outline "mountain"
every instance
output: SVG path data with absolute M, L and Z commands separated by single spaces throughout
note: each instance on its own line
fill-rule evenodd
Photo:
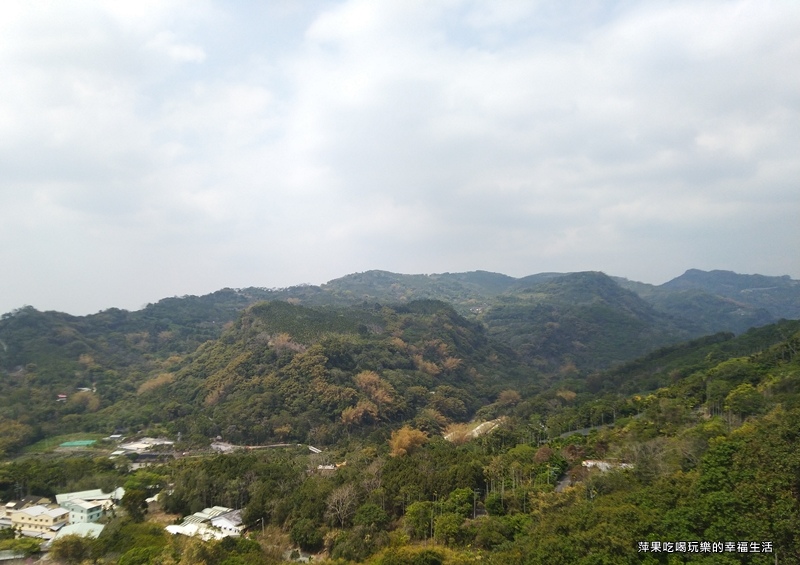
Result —
M 671 291 L 680 290 L 698 290 L 731 299 L 740 304 L 763 309 L 776 318 L 796 319 L 800 317 L 800 281 L 792 279 L 788 276 L 745 275 L 723 270 L 716 270 L 708 272 L 695 269 L 690 269 L 680 276 L 662 285 L 663 288 Z
M 776 323 L 754 328 L 737 336 L 732 333 L 723 332 L 659 348 L 641 357 L 599 373 L 591 375 L 586 379 L 588 389 L 595 393 L 601 391 L 631 394 L 643 391 L 654 390 L 672 385 L 699 372 L 706 371 L 718 365 L 723 360 L 731 358 L 750 358 L 782 342 L 789 342 L 792 335 L 797 338 L 800 331 L 800 320 L 783 320 Z
M 800 319 L 800 282 L 787 276 L 771 277 L 760 275 L 742 275 L 727 271 L 717 271 L 705 272 L 692 268 L 679 277 L 658 286 L 641 283 L 621 278 L 614 278 L 622 287 L 633 291 L 660 311 L 691 322 L 696 335 L 725 331 L 741 333 L 752 327 L 762 326 L 783 319 Z
M 531 361 L 545 373 L 566 374 L 582 370 L 594 370 L 637 357 L 659 346 L 687 339 L 693 334 L 680 321 L 660 312 L 633 292 L 623 288 L 605 274 L 597 272 L 585 272 L 526 279 L 525 284 L 517 284 L 513 290 L 499 296 L 478 318 L 488 326 L 490 336 L 501 341 Z
M 171 433 L 199 441 L 217 435 L 235 443 L 299 441 L 325 445 L 336 442 L 355 429 L 364 434 L 380 426 L 413 420 L 418 428 L 438 433 L 447 422 L 469 419 L 479 407 L 490 404 L 501 391 L 527 375 L 513 353 L 491 343 L 482 324 L 464 319 L 444 302 L 425 300 L 394 307 L 375 306 L 310 308 L 278 301 L 258 303 L 249 308 L 216 340 L 207 342 L 175 369 L 144 382 L 124 406 L 111 406 L 102 416 L 136 426 L 158 423 Z
M 658 287 L 611 277 L 599 272 L 545 273 L 518 278 L 483 271 L 429 275 L 405 275 L 379 271 L 352 274 L 319 286 L 307 285 L 282 289 L 224 289 L 208 295 L 167 298 L 134 312 L 112 309 L 88 316 L 73 316 L 26 307 L 0 317 L 0 433 L 16 438 L 9 446 L 67 431 L 144 427 L 156 422 L 175 422 L 175 430 L 198 438 L 209 432 L 251 440 L 307 437 L 313 427 L 333 437 L 347 430 L 346 421 L 386 423 L 418 418 L 420 427 L 471 417 L 480 407 L 493 404 L 504 389 L 514 388 L 527 394 L 570 379 L 579 384 L 608 368 L 619 367 L 654 350 L 720 332 L 740 334 L 783 317 L 800 316 L 799 280 L 694 270 Z M 360 386 L 353 379 L 363 371 L 373 371 L 392 391 L 393 409 L 382 409 L 366 390 L 384 390 L 382 384 Z M 256 397 L 270 409 L 244 426 L 234 421 L 247 410 Z M 325 378 L 314 381 L 315 370 Z
M 126 563 L 174 560 L 215 563 L 271 563 L 292 550 L 318 551 L 327 544 L 331 558 L 362 563 L 443 563 L 480 561 L 488 563 L 579 563 L 587 554 L 603 563 L 640 563 L 643 546 L 660 555 L 689 552 L 670 540 L 750 540 L 746 562 L 771 563 L 779 552 L 785 563 L 800 552 L 796 526 L 800 518 L 800 458 L 796 448 L 800 426 L 800 321 L 783 321 L 737 335 L 719 334 L 665 347 L 581 381 L 560 382 L 522 396 L 513 390 L 495 391 L 517 375 L 518 359 L 493 340 L 485 324 L 466 318 L 442 301 L 420 300 L 404 304 L 310 307 L 282 301 L 257 302 L 195 351 L 165 364 L 119 403 L 80 410 L 71 397 L 72 412 L 56 414 L 62 433 L 76 428 L 86 431 L 118 423 L 137 431 L 177 435 L 177 450 L 158 465 L 128 473 L 127 458 L 108 460 L 109 442 L 85 453 L 33 455 L 4 463 L 0 486 L 3 498 L 61 493 L 98 484 L 121 484 L 141 497 L 127 496 L 92 546 L 55 542 L 50 551 L 55 559 L 69 551 Z M 578 273 L 532 282 L 510 298 L 565 308 L 611 307 L 646 322 L 652 308 L 599 273 Z M 164 513 L 141 525 L 132 505 L 160 492 L 155 508 L 181 517 L 211 506 L 226 505 L 240 509 L 249 536 L 209 542 L 169 535 L 163 531 Z M 67 334 L 88 321 L 23 310 L 15 314 L 14 331 L 30 330 L 13 347 L 34 340 L 26 355 L 49 350 L 45 340 L 66 334 L 68 344 L 81 341 L 101 355 L 102 333 Z M 36 399 L 17 398 L 19 420 L 0 417 L 0 452 L 26 443 L 35 432 Z M 471 440 L 465 432 L 448 442 L 440 434 L 444 421 L 468 418 L 479 405 L 479 416 L 499 416 L 491 432 Z M 280 441 L 282 449 L 234 450 L 223 455 L 195 448 L 216 436 L 237 443 Z M 155 351 L 142 357 L 158 364 L 162 352 Z M 326 448 L 313 455 L 300 441 Z M 267 555 L 260 549 L 268 542 L 275 551 Z
M 422 299 L 440 300 L 451 304 L 460 314 L 467 315 L 483 307 L 496 296 L 508 290 L 517 282 L 515 278 L 505 275 L 483 271 L 421 275 L 406 275 L 374 270 L 350 275 L 330 281 L 320 287 L 321 293 L 308 302 L 315 304 L 351 304 L 361 302 L 377 302 L 385 304 L 397 304 Z

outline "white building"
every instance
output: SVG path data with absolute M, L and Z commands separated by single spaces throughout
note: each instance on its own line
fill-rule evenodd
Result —
M 219 539 L 231 536 L 240 536 L 244 530 L 241 518 L 241 510 L 235 510 L 225 507 L 215 506 L 186 517 L 180 525 L 170 525 L 165 528 L 169 533 L 190 536 L 197 536 L 204 540 Z
M 93 523 L 99 521 L 103 515 L 105 510 L 105 502 L 101 500 L 89 501 L 77 498 L 62 501 L 61 507 L 69 510 L 69 520 L 70 524 L 87 523 Z
M 123 488 L 119 487 L 108 493 L 104 492 L 100 489 L 95 489 L 84 491 L 80 491 L 58 494 L 56 496 L 56 503 L 63 507 L 65 502 L 73 500 L 80 500 L 88 502 L 103 502 L 105 509 L 110 509 L 116 502 L 121 500 L 125 492 Z

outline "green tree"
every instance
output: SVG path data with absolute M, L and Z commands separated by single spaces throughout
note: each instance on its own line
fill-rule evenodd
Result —
M 405 526 L 411 536 L 417 539 L 425 539 L 430 536 L 433 517 L 433 503 L 428 501 L 419 501 L 413 503 L 407 507 L 405 517 Z
M 9 539 L 0 541 L 0 550 L 11 550 L 17 552 L 21 552 L 28 556 L 40 553 L 41 549 L 41 545 L 40 541 L 32 538 L 23 537 L 18 539 Z
M 50 549 L 50 554 L 58 560 L 71 564 L 79 563 L 89 557 L 93 547 L 92 540 L 78 535 L 68 535 L 55 540 L 53 542 Z
M 133 547 L 122 555 L 119 560 L 118 565 L 148 565 L 153 562 L 158 555 L 162 553 L 163 549 L 160 547 Z
M 358 526 L 362 526 L 372 531 L 385 529 L 389 522 L 389 516 L 382 508 L 372 503 L 366 503 L 358 508 L 354 517 L 353 523 Z
M 314 522 L 306 518 L 301 518 L 294 523 L 290 531 L 290 539 L 304 550 L 309 551 L 317 551 L 322 547 L 323 537 L 321 533 Z
M 732 390 L 727 396 L 725 400 L 725 409 L 743 417 L 759 413 L 762 409 L 764 405 L 764 398 L 757 389 L 748 383 L 743 383 Z
M 146 491 L 138 489 L 131 489 L 126 491 L 121 501 L 121 505 L 127 512 L 130 518 L 135 522 L 142 522 L 147 509 L 147 503 L 146 501 L 147 495 Z
M 450 545 L 454 545 L 459 541 L 461 524 L 465 521 L 461 515 L 454 513 L 444 513 L 435 517 L 434 524 L 434 530 L 435 538 L 438 542 Z
M 474 498 L 472 489 L 466 488 L 460 488 L 452 491 L 442 506 L 443 511 L 457 514 L 463 517 L 466 517 L 472 515 Z

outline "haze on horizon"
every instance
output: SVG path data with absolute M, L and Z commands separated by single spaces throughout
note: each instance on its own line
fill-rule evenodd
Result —
M 800 96 L 800 3 L 775 1 L 629 2 L 362 0 L 248 3 L 178 0 L 121 2 L 3 2 L 0 11 L 0 165 L 0 314 L 26 304 L 80 315 L 111 307 L 134 309 L 168 296 L 207 293 L 225 287 L 282 287 L 305 283 L 319 284 L 350 273 L 378 269 L 410 274 L 488 270 L 518 277 L 541 272 L 594 270 L 658 285 L 692 268 L 800 277 Z

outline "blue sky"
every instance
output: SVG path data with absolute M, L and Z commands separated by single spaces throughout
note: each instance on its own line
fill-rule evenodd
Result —
M 133 309 L 167 296 L 208 293 L 223 287 L 313 285 L 353 272 L 378 268 L 407 274 L 486 269 L 519 277 L 543 271 L 597 270 L 650 283 L 663 283 L 691 267 L 800 277 L 800 158 L 800 3 L 786 1 L 536 2 L 493 1 L 165 2 L 4 2 L 0 9 L 0 262 L 0 312 L 26 305 L 83 314 L 114 307 Z

